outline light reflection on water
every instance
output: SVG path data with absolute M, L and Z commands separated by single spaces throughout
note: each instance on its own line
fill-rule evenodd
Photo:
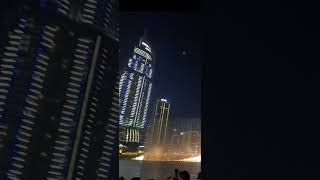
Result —
M 200 163 L 196 162 L 182 162 L 154 161 L 142 161 L 124 160 L 120 160 L 119 165 L 119 175 L 125 177 L 126 180 L 130 180 L 132 177 L 136 177 L 137 176 L 142 177 L 142 179 L 148 179 L 163 180 L 167 178 L 168 176 L 172 176 L 174 173 L 174 169 L 176 168 L 180 170 L 185 170 L 189 171 L 192 180 L 195 180 L 201 168 Z

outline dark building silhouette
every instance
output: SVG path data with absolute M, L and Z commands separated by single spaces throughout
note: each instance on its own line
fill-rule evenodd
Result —
M 163 145 L 167 143 L 168 124 L 169 117 L 170 111 L 170 103 L 165 99 L 160 99 L 155 101 L 154 108 L 152 115 L 152 119 L 149 121 L 148 125 L 148 129 L 146 137 L 146 145 L 148 146 L 159 145 Z
M 111 169 L 118 167 L 115 159 L 117 154 L 118 116 L 119 101 L 118 88 L 119 75 L 118 70 L 118 28 L 117 1 L 79 0 L 43 0 L 35 1 L 28 0 L 12 2 L 5 1 L 1 9 L 0 54 L 0 179 L 69 179 L 113 179 L 119 175 Z
M 170 126 L 174 129 L 176 129 L 176 131 L 180 133 L 180 132 L 193 131 L 197 131 L 201 132 L 201 121 L 199 116 L 199 118 L 185 117 L 176 117 L 172 123 L 172 126 Z

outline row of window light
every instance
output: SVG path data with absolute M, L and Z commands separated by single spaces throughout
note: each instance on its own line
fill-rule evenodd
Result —
M 134 129 L 132 129 L 128 128 L 127 130 L 126 128 L 126 142 L 139 142 L 140 135 L 138 130 Z
M 152 86 L 152 83 L 150 83 L 148 88 L 148 92 L 146 100 L 146 104 L 144 112 L 142 124 L 145 125 L 146 121 L 146 117 L 149 103 Z
M 81 97 L 82 92 L 85 88 L 85 83 L 87 76 L 87 70 L 88 62 L 91 57 L 90 49 L 91 51 L 93 43 L 90 38 L 79 38 L 74 53 L 74 57 L 71 71 L 69 77 L 67 89 L 65 93 L 65 99 L 64 104 L 62 108 L 61 114 L 61 118 L 58 127 L 57 138 L 54 142 L 52 154 L 52 158 L 50 163 L 48 172 L 49 176 L 47 179 L 54 178 L 64 178 L 64 172 L 66 171 L 68 163 L 67 159 L 72 147 L 72 142 L 70 138 L 74 135 L 77 122 L 79 118 Z
M 129 124 L 131 125 L 135 122 L 133 122 L 133 118 L 135 117 L 135 113 L 136 113 L 137 106 L 139 106 L 138 101 L 140 97 L 139 98 L 141 91 L 140 93 L 141 89 L 140 90 L 142 78 L 141 76 L 135 76 L 138 77 L 137 82 L 138 80 L 138 84 L 137 85 L 135 94 L 133 103 L 130 116 Z
M 128 74 L 127 70 L 124 74 L 126 75 L 123 77 L 125 82 L 129 83 L 128 84 L 127 86 L 124 86 L 125 90 L 125 95 L 124 100 L 121 107 L 121 113 L 120 120 L 121 124 L 126 123 L 128 122 L 123 122 L 123 116 L 121 116 L 125 114 L 126 110 L 128 107 L 127 108 L 127 103 L 131 89 L 132 81 L 131 79 L 133 78 L 133 73 L 130 73 L 129 77 L 128 78 Z M 123 99 L 122 95 L 120 95 L 120 99 L 122 100 Z M 122 89 L 119 90 L 122 91 Z
M 79 151 L 79 158 L 77 162 L 75 175 L 76 179 L 82 179 L 84 175 L 85 167 L 84 167 L 86 162 L 89 157 L 89 151 L 91 144 L 92 137 L 93 133 L 92 134 L 92 129 L 96 120 L 97 108 L 97 104 L 99 103 L 99 99 L 98 96 L 100 92 L 101 88 L 103 84 L 106 66 L 106 62 L 105 61 L 101 59 L 98 63 L 96 74 L 97 79 L 96 80 L 97 85 L 95 86 L 93 90 L 96 93 L 92 93 L 89 101 L 90 103 L 88 108 L 88 112 L 89 112 L 85 122 L 83 137 L 80 144 Z
M 141 118 L 141 111 L 143 107 L 145 110 L 145 106 L 142 106 L 146 104 L 142 102 L 144 101 L 143 100 L 145 95 L 145 90 L 144 92 L 145 84 L 143 80 L 143 85 L 144 85 L 142 90 L 141 90 L 140 105 L 139 105 L 136 119 L 136 123 L 135 127 L 141 128 L 144 126 L 140 123 L 143 121 L 139 118 Z
M 83 4 L 80 16 L 80 21 L 85 23 L 92 24 L 97 24 L 97 15 L 99 7 L 100 5 L 101 7 L 100 1 L 96 0 L 85 0 Z M 53 10 L 66 16 L 71 12 L 71 1 L 69 0 L 54 0 L 54 4 L 48 0 L 41 0 L 40 2 L 40 6 L 44 8 L 48 8 Z M 103 14 L 101 14 L 103 18 L 102 24 L 102 28 L 106 29 L 109 28 L 111 12 L 112 5 L 111 0 L 108 0 L 104 2 L 104 7 L 101 13 Z
M 119 117 L 119 93 L 118 88 L 119 84 L 117 81 L 114 91 L 114 95 L 111 108 L 109 109 L 109 113 L 108 117 L 109 117 L 104 129 L 106 131 L 105 134 L 103 143 L 102 147 L 103 147 L 101 155 L 98 161 L 99 162 L 98 167 L 97 176 L 101 178 L 107 178 L 108 176 L 108 172 L 110 171 L 112 152 L 114 151 L 115 143 L 115 139 L 118 135 L 117 132 L 118 124 L 117 120 Z
M 91 144 L 90 142 L 92 138 L 92 128 L 94 125 L 96 118 L 97 111 L 96 110 L 98 102 L 98 100 L 97 96 L 99 93 L 101 89 L 102 84 L 104 80 L 106 65 L 106 61 L 105 59 L 101 59 L 98 64 L 97 69 L 97 79 L 96 79 L 98 83 L 94 90 L 96 93 L 92 94 L 91 99 L 90 97 L 89 113 L 84 128 L 84 132 L 82 141 L 80 145 L 79 154 L 80 154 L 76 167 L 77 167 L 75 177 L 77 179 L 82 179 L 84 175 L 85 167 L 84 167 L 86 162 L 89 157 L 89 151 Z M 102 167 L 98 167 L 97 176 L 101 178 L 106 178 L 108 177 L 106 173 L 110 171 L 109 170 L 110 162 L 101 162 L 105 159 L 107 160 L 111 158 L 105 157 L 101 160 L 99 160 L 99 165 L 104 166 Z M 106 136 L 111 138 L 114 141 L 116 131 L 114 129 L 113 131 L 113 135 L 111 136 L 106 133 Z M 102 154 L 111 155 L 112 149 L 111 147 L 111 150 L 105 152 L 104 149 L 102 153 Z M 117 124 L 117 121 L 113 119 L 113 121 L 108 121 L 108 123 L 113 123 Z M 112 109 L 116 109 L 118 113 L 118 107 L 114 108 Z M 110 144 L 106 147 L 110 148 Z M 115 102 L 113 102 L 113 104 L 118 104 Z
M 103 8 L 102 13 L 102 17 L 103 19 L 102 24 L 102 28 L 104 29 L 108 29 L 110 25 L 111 10 L 112 6 L 111 0 L 108 0 L 104 2 L 104 6 L 103 4 L 100 4 L 100 2 L 96 0 L 86 0 L 83 5 L 83 9 L 82 9 L 80 21 L 86 23 L 94 25 L 97 25 L 99 21 L 98 22 L 98 17 L 99 9 L 101 5 L 105 7 Z
M 37 50 L 36 57 L 32 65 L 33 66 L 33 70 L 31 78 L 28 84 L 28 94 L 25 99 L 25 103 L 23 107 L 22 114 L 20 115 L 21 119 L 18 120 L 18 126 L 17 133 L 14 140 L 13 145 L 13 153 L 9 155 L 10 162 L 8 170 L 6 174 L 9 179 L 14 179 L 23 177 L 23 172 L 30 148 L 33 128 L 38 114 L 38 105 L 41 100 L 43 96 L 42 93 L 44 82 L 46 75 L 47 67 L 50 61 L 48 51 L 53 48 L 53 40 L 55 36 L 51 37 L 43 33 L 50 30 L 52 34 L 57 30 L 53 27 L 45 26 L 41 29 L 40 38 Z
M 48 0 L 41 0 L 40 2 L 40 6 L 43 8 L 48 8 L 58 12 L 59 13 L 63 14 L 64 15 L 68 15 L 70 11 L 70 2 L 71 4 L 70 0 L 54 0 L 54 4 L 52 4 L 52 1 Z
M 17 65 L 21 62 L 17 62 L 21 59 L 20 54 L 22 42 L 27 39 L 25 34 L 26 30 L 25 30 L 28 23 L 26 19 L 21 18 L 19 22 L 18 27 L 11 32 L 9 32 L 8 43 L 3 54 L 1 65 L 0 80 L 0 129 L 1 127 L 0 143 L 3 143 L 4 139 L 7 135 L 6 131 L 8 127 L 7 127 L 5 118 L 7 118 L 6 115 L 9 96 L 10 89 L 11 89 L 15 79 L 15 75 L 17 67 Z M 6 173 L 9 179 L 13 179 L 22 174 L 22 170 L 18 168 L 22 168 L 24 167 L 14 162 L 8 166 L 15 164 L 19 167 L 14 169 L 10 167 L 10 171 Z M 24 154 L 24 152 L 18 150 L 18 153 L 16 150 L 12 156 L 16 159 L 9 158 L 12 160 L 21 160 L 20 158 L 15 156 L 16 153 Z M 4 144 L 1 144 L 1 147 L 4 147 Z M 28 136 L 30 134 L 24 133 Z

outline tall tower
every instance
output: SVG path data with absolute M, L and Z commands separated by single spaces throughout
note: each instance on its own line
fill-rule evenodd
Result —
M 146 122 L 146 118 L 148 109 L 150 96 L 151 93 L 152 83 L 153 55 L 151 47 L 146 38 L 146 31 L 140 39 L 138 46 L 134 47 L 133 56 L 129 60 L 127 68 L 124 71 L 121 76 L 120 85 L 120 127 L 119 132 L 120 142 L 125 144 L 130 143 L 137 144 L 142 143 L 142 137 Z
M 169 115 L 170 113 L 170 103 L 165 99 L 160 99 L 155 102 L 154 110 L 152 116 L 152 120 L 149 122 L 148 127 L 147 137 L 146 142 L 148 146 L 159 145 L 163 145 L 167 143 L 170 143 L 170 139 L 168 142 L 167 137 L 167 135 L 168 131 L 167 131 Z
M 117 1 L 107 0 L 26 0 L 11 2 L 11 8 L 0 12 L 6 16 L 1 16 L 0 51 L 0 179 L 44 179 L 49 180 L 58 179 L 116 179 L 112 175 L 112 158 L 117 151 L 118 107 L 118 51 L 119 53 L 117 34 Z

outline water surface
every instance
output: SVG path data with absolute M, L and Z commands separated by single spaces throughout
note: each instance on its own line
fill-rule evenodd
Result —
M 132 177 L 136 177 L 137 176 L 142 177 L 143 180 L 146 179 L 164 180 L 168 177 L 173 175 L 174 173 L 174 169 L 176 168 L 180 170 L 185 170 L 189 171 L 192 180 L 195 180 L 201 168 L 201 163 L 195 162 L 184 162 L 162 161 L 143 161 L 123 160 L 119 160 L 119 175 L 125 177 L 126 180 L 130 180 Z

